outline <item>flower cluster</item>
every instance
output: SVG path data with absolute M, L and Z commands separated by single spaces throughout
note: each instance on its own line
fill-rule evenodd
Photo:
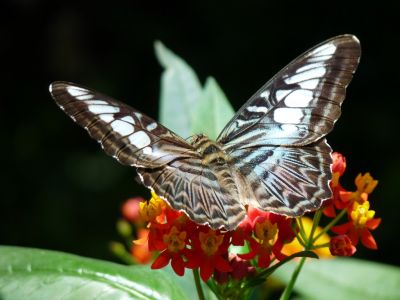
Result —
M 250 261 L 259 267 L 267 268 L 273 259 L 281 260 L 286 257 L 282 252 L 283 244 L 293 239 L 294 235 L 291 226 L 291 219 L 277 215 L 252 209 L 248 210 L 247 217 L 234 232 L 214 230 L 207 226 L 194 223 L 184 213 L 175 211 L 153 192 L 150 201 L 140 203 L 140 216 L 148 222 L 148 245 L 150 251 L 158 251 L 159 255 L 154 261 L 151 267 L 155 269 L 162 268 L 170 263 L 175 273 L 181 276 L 184 275 L 185 268 L 194 269 L 199 269 L 201 278 L 206 282 L 213 274 L 221 282 L 229 278 L 240 279 L 248 275 L 254 274 L 254 268 Z M 240 254 L 230 253 L 228 248 L 232 246 L 247 246 L 248 252 Z
M 373 192 L 378 183 L 369 173 L 359 174 L 355 180 L 356 191 L 349 191 L 343 188 L 339 181 L 340 178 L 344 173 L 346 169 L 346 160 L 344 156 L 338 153 L 333 153 L 333 167 L 332 165 L 333 178 L 331 182 L 331 187 L 333 192 L 333 196 L 329 204 L 323 211 L 326 216 L 338 220 L 341 216 L 346 214 L 348 221 L 344 224 L 332 227 L 331 230 L 338 235 L 331 238 L 330 249 L 332 255 L 345 256 L 349 256 L 353 255 L 360 240 L 365 247 L 372 249 L 377 249 L 377 244 L 370 231 L 376 229 L 381 222 L 381 218 L 374 218 L 375 211 L 370 209 L 369 195 Z M 342 215 L 337 214 L 337 210 L 341 210 Z
M 346 161 L 342 154 L 333 153 L 332 177 L 331 186 L 333 195 L 319 211 L 315 212 L 313 220 L 304 216 L 296 219 L 261 211 L 251 207 L 247 208 L 247 216 L 234 231 L 214 230 L 207 226 L 194 223 L 182 212 L 175 211 L 163 200 L 153 192 L 150 201 L 139 198 L 129 199 L 122 207 L 123 220 L 118 221 L 118 231 L 126 239 L 134 263 L 147 263 L 152 261 L 151 269 L 160 269 L 170 264 L 176 274 L 183 276 L 186 269 L 199 270 L 203 281 L 213 278 L 215 283 L 232 285 L 236 282 L 243 282 L 252 278 L 256 281 L 266 268 L 291 256 L 295 256 L 304 250 L 311 250 L 321 257 L 336 256 L 350 256 L 354 254 L 359 241 L 365 246 L 371 249 L 377 249 L 377 245 L 371 233 L 380 224 L 380 219 L 374 218 L 375 212 L 370 209 L 369 197 L 378 183 L 369 173 L 355 177 L 355 191 L 348 191 L 341 185 L 340 180 L 346 169 Z M 114 253 L 130 263 L 118 244 L 114 243 Z M 318 227 L 322 214 L 333 219 L 324 227 Z M 347 221 L 340 225 L 336 224 L 346 215 Z M 334 237 L 329 237 L 328 231 L 335 233 Z

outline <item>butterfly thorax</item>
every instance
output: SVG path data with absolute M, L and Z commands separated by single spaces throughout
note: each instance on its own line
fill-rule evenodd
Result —
M 205 134 L 194 135 L 191 143 L 195 150 L 202 155 L 203 159 L 203 163 L 208 164 L 214 163 L 221 164 L 225 163 L 228 158 L 226 152 L 222 148 L 220 144 L 210 139 Z

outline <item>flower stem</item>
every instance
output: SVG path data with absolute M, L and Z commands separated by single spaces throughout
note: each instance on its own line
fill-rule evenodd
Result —
M 300 236 L 303 242 L 306 243 L 307 241 L 307 237 L 305 232 L 303 223 L 301 217 L 296 219 L 296 223 L 299 229 Z M 302 243 L 301 243 L 302 245 L 304 244 Z
M 280 300 L 288 300 L 291 294 L 298 277 L 299 274 L 305 262 L 306 258 L 307 257 L 302 257 L 299 264 L 298 265 L 294 271 L 290 280 L 290 281 L 284 291 L 280 298 Z M 309 237 L 305 241 L 305 250 L 309 250 L 313 248 L 313 241 L 314 241 L 313 237 L 320 221 L 322 215 L 322 211 L 318 210 L 315 214 L 313 219 L 313 223 Z M 299 222 L 300 224 L 300 230 L 304 229 L 304 227 L 300 218 Z
M 324 234 L 327 232 L 346 214 L 347 210 L 345 209 L 343 209 L 328 225 L 324 227 L 322 231 L 314 237 L 312 242 L 314 243 L 316 241 Z
M 199 300 L 205 300 L 204 292 L 203 292 L 200 281 L 200 277 L 199 274 L 198 269 L 195 268 L 192 270 L 193 272 L 194 279 Z
M 314 240 L 314 235 L 315 231 L 317 228 L 322 215 L 322 211 L 320 210 L 318 210 L 315 214 L 313 219 L 313 223 L 311 231 L 309 237 L 307 245 L 306 250 L 308 250 L 312 247 Z
M 305 262 L 306 258 L 304 257 L 302 257 L 299 264 L 298 265 L 293 273 L 289 283 L 285 289 L 283 293 L 280 298 L 280 300 L 288 300 L 292 292 L 293 288 L 295 284 L 299 274 Z

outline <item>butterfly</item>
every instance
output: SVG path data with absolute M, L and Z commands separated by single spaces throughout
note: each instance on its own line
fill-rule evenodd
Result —
M 99 142 L 106 153 L 125 165 L 136 167 L 141 182 L 167 202 L 175 210 L 183 211 L 189 218 L 199 224 L 206 224 L 215 229 L 234 230 L 245 217 L 248 206 L 282 215 L 294 217 L 319 209 L 324 201 L 332 196 L 329 183 L 332 177 L 331 166 L 331 149 L 324 137 L 330 132 L 341 113 L 341 105 L 345 97 L 345 91 L 358 65 L 361 53 L 359 41 L 354 35 L 342 35 L 330 39 L 312 48 L 298 57 L 280 71 L 250 98 L 237 112 L 214 141 L 202 134 L 195 135 L 187 141 L 151 118 L 126 104 L 77 84 L 57 81 L 50 85 L 50 93 L 60 108 Z

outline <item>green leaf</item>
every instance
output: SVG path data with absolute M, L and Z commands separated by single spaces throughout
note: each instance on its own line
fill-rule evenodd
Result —
M 177 282 L 181 279 L 177 276 L 172 276 L 165 270 L 151 270 L 149 266 L 126 266 L 54 251 L 15 247 L 0 246 L 0 300 L 41 299 L 99 299 L 189 299 L 194 296 L 192 291 L 189 295 Z
M 185 138 L 189 136 L 192 132 L 192 115 L 195 111 L 194 109 L 199 101 L 202 91 L 201 85 L 197 76 L 193 70 L 186 62 L 164 46 L 161 42 L 157 41 L 155 44 L 155 49 L 156 55 L 160 63 L 165 69 L 162 75 L 161 80 L 160 111 L 160 122 L 171 130 Z
M 209 77 L 206 81 L 202 95 L 195 109 L 195 113 L 193 121 L 193 133 L 204 133 L 208 135 L 208 137 L 214 140 L 218 137 L 218 135 L 234 114 L 234 111 L 230 103 L 214 78 Z
M 197 297 L 197 293 L 194 281 L 194 278 L 192 270 L 186 269 L 185 272 L 185 276 L 181 277 L 178 277 L 170 266 L 168 266 L 161 270 L 171 276 L 179 287 L 185 292 L 187 299 L 196 299 Z M 216 300 L 217 298 L 216 296 L 211 290 L 206 283 L 201 280 L 201 285 L 206 299 L 209 300 Z
M 294 290 L 306 299 L 368 299 L 381 300 L 400 299 L 400 268 L 388 265 L 349 258 L 336 258 L 336 259 L 313 261 L 306 261 L 297 281 Z M 275 272 L 273 276 L 288 284 L 296 263 L 289 263 L 284 266 Z

